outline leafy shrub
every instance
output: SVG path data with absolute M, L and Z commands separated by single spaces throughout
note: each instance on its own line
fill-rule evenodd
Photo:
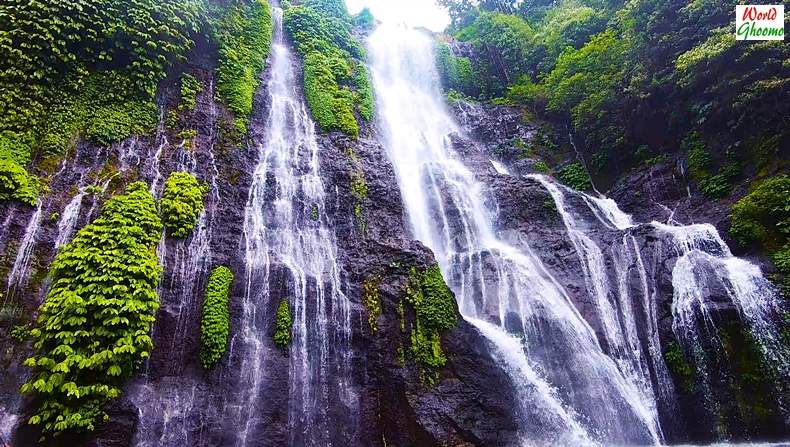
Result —
M 197 95 L 201 92 L 203 88 L 201 82 L 193 76 L 189 74 L 184 74 L 181 78 L 180 95 L 181 93 L 181 101 L 179 105 L 179 110 L 184 111 L 195 111 Z
M 276 313 L 275 326 L 275 332 L 273 336 L 274 343 L 281 349 L 286 349 L 290 343 L 291 339 L 291 330 L 293 322 L 288 302 L 287 300 L 282 300 L 279 305 Z
M 39 182 L 37 178 L 31 175 L 21 166 L 12 160 L 0 159 L 0 201 L 7 201 L 16 200 L 31 205 L 35 205 L 39 194 Z
M 355 138 L 359 135 L 359 124 L 355 116 L 356 111 L 363 120 L 370 120 L 373 115 L 374 100 L 369 75 L 363 63 L 364 52 L 360 43 L 351 35 L 352 21 L 342 2 L 326 0 L 311 0 L 299 5 L 287 7 L 284 16 L 284 27 L 295 43 L 304 61 L 304 84 L 306 100 L 314 119 L 322 131 L 339 130 Z
M 780 264 L 785 264 L 781 260 L 786 252 L 786 246 L 790 232 L 790 177 L 786 175 L 781 175 L 769 179 L 757 184 L 749 194 L 742 198 L 732 206 L 730 234 L 742 245 L 756 244 L 771 254 L 779 253 Z
M 130 184 L 125 193 L 109 200 L 96 220 L 79 231 L 73 241 L 61 247 L 51 266 L 52 285 L 46 300 L 39 309 L 35 327 L 31 332 L 34 342 L 35 354 L 24 362 L 33 369 L 31 379 L 21 387 L 21 392 L 35 395 L 38 407 L 28 423 L 41 426 L 44 433 L 57 434 L 67 430 L 93 430 L 96 424 L 108 419 L 101 406 L 120 395 L 122 384 L 149 354 L 152 348 L 150 333 L 159 305 L 156 289 L 161 271 L 154 250 L 161 232 L 162 224 L 156 212 L 156 203 L 143 182 Z
M 229 307 L 229 295 L 234 276 L 231 270 L 225 266 L 220 266 L 213 269 L 209 277 L 204 297 L 201 326 L 201 338 L 200 357 L 202 365 L 207 369 L 213 369 L 223 356 L 226 351 L 228 342 L 230 318 Z
M 565 167 L 559 171 L 558 178 L 565 184 L 574 189 L 582 191 L 591 189 L 592 185 L 586 170 L 582 164 L 578 162 L 576 162 Z
M 218 45 L 219 57 L 219 65 L 217 73 L 217 90 L 229 108 L 236 116 L 235 126 L 237 133 L 246 134 L 248 120 L 251 114 L 254 95 L 259 82 L 257 77 L 264 67 L 271 45 L 273 26 L 270 6 L 266 0 L 254 0 L 250 1 L 234 1 L 212 22 L 213 36 Z
M 442 83 L 446 90 L 454 90 L 469 96 L 476 96 L 480 93 L 475 84 L 473 67 L 470 59 L 466 57 L 459 57 L 454 55 L 450 46 L 442 42 L 438 42 L 436 48 L 437 67 Z
M 458 317 L 455 308 L 455 300 L 451 292 L 445 283 L 438 265 L 434 265 L 421 272 L 412 268 L 406 291 L 406 300 L 414 310 L 415 316 L 415 323 L 411 330 L 411 345 L 409 351 L 412 359 L 422 367 L 421 373 L 424 380 L 429 383 L 435 382 L 438 377 L 438 369 L 445 365 L 446 359 L 442 351 L 440 338 L 441 334 L 456 326 Z
M 194 229 L 198 218 L 203 209 L 203 201 L 206 190 L 191 173 L 183 172 L 174 172 L 167 179 L 160 205 L 161 214 L 164 225 L 173 237 L 184 238 Z

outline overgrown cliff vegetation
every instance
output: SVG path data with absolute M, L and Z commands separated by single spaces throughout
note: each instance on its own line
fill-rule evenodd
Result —
M 154 249 L 160 237 L 162 225 L 156 211 L 156 204 L 145 183 L 137 182 L 129 186 L 125 193 L 109 200 L 93 223 L 80 230 L 72 242 L 61 248 L 51 267 L 52 286 L 46 300 L 39 309 L 35 328 L 31 331 L 35 352 L 24 364 L 34 370 L 29 381 L 20 390 L 36 396 L 37 409 L 28 423 L 40 425 L 44 434 L 57 434 L 67 430 L 92 430 L 107 418 L 102 405 L 121 395 L 121 385 L 149 355 L 153 346 L 150 334 L 159 305 L 159 298 L 156 291 L 161 271 Z
M 631 170 L 666 161 L 681 160 L 689 185 L 710 200 L 729 198 L 736 185 L 751 184 L 749 190 L 760 191 L 762 183 L 789 169 L 790 141 L 790 101 L 790 48 L 782 41 L 735 41 L 735 3 L 704 0 L 527 0 L 519 2 L 452 0 L 439 0 L 451 13 L 452 23 L 437 52 L 444 86 L 468 97 L 522 106 L 530 118 L 536 117 L 551 123 L 531 145 L 523 148 L 524 155 L 550 161 L 570 130 L 582 155 L 584 165 L 554 166 L 554 172 L 574 187 L 587 187 L 585 165 L 599 187 L 606 187 Z M 542 162 L 543 171 L 553 168 Z M 782 205 L 788 207 L 786 195 Z
M 268 55 L 272 31 L 270 7 L 265 0 L 230 0 L 224 3 L 205 0 L 115 0 L 35 1 L 13 0 L 0 5 L 0 199 L 35 203 L 43 182 L 29 173 L 31 160 L 37 165 L 34 172 L 43 175 L 82 140 L 90 140 L 101 145 L 109 145 L 133 135 L 149 134 L 156 126 L 159 115 L 156 99 L 158 89 L 171 70 L 180 67 L 201 36 L 209 35 L 218 49 L 217 90 L 236 117 L 236 128 L 243 134 L 252 108 L 252 98 L 258 83 L 257 77 Z
M 339 130 L 353 137 L 359 136 L 360 120 L 367 121 L 372 118 L 374 101 L 371 83 L 365 64 L 365 50 L 352 33 L 355 24 L 363 28 L 369 28 L 373 22 L 369 12 L 364 11 L 353 19 L 348 13 L 343 0 L 305 0 L 296 5 L 285 4 L 284 27 L 295 43 L 304 60 L 304 92 L 313 117 L 323 131 Z

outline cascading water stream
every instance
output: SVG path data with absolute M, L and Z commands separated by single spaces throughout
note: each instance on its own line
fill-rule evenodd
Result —
M 25 286 L 29 274 L 33 251 L 38 233 L 41 227 L 43 203 L 40 199 L 29 221 L 23 237 L 18 246 L 15 260 L 11 270 L 7 278 L 7 288 L 4 300 L 3 307 L 7 304 L 9 300 L 13 300 L 18 292 Z
M 378 112 L 389 156 L 394 166 L 415 237 L 434 251 L 449 285 L 455 293 L 463 316 L 472 322 L 484 320 L 478 327 L 499 354 L 495 356 L 512 378 L 516 389 L 533 389 L 532 398 L 521 401 L 521 407 L 512 411 L 522 416 L 524 442 L 531 444 L 578 443 L 580 439 L 605 442 L 659 442 L 661 438 L 653 408 L 644 402 L 639 385 L 622 372 L 615 361 L 604 354 L 592 330 L 573 305 L 567 294 L 528 247 L 512 247 L 494 235 L 492 214 L 485 206 L 484 188 L 454 155 L 449 136 L 460 131 L 443 106 L 435 65 L 433 39 L 418 31 L 385 24 L 378 27 L 369 41 L 373 77 L 378 99 Z M 524 338 L 519 342 L 504 332 L 511 332 Z
M 268 398 L 262 393 L 267 379 L 268 357 L 282 356 L 272 345 L 269 311 L 273 313 L 281 299 L 288 299 L 293 316 L 292 339 L 289 347 L 288 422 L 290 445 L 321 446 L 339 444 L 353 444 L 358 427 L 357 414 L 358 399 L 351 384 L 350 374 L 351 346 L 351 320 L 349 299 L 342 293 L 335 237 L 325 213 L 325 193 L 320 175 L 315 127 L 304 104 L 298 85 L 294 60 L 283 36 L 281 8 L 273 8 L 275 29 L 270 59 L 271 70 L 267 85 L 269 100 L 268 114 L 263 124 L 263 136 L 253 132 L 253 142 L 259 156 L 245 210 L 244 245 L 246 259 L 245 290 L 242 305 L 241 326 L 231 339 L 231 373 L 240 373 L 241 394 L 227 401 L 227 412 L 238 425 L 236 445 L 248 445 L 263 430 Z M 328 408 L 345 409 L 330 416 Z M 318 220 L 311 218 L 313 208 L 317 210 Z

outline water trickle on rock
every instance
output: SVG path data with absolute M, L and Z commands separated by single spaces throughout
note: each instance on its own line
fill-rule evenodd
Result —
M 270 337 L 272 316 L 281 300 L 287 300 L 293 317 L 292 337 L 288 350 L 288 420 L 289 444 L 314 446 L 352 444 L 357 428 L 358 398 L 351 384 L 351 318 L 349 301 L 341 289 L 340 271 L 337 261 L 337 246 L 331 223 L 326 220 L 324 187 L 320 175 L 315 125 L 311 119 L 298 86 L 294 58 L 283 37 L 281 9 L 273 8 L 275 27 L 270 62 L 270 76 L 267 83 L 269 107 L 259 135 L 253 118 L 253 146 L 258 152 L 258 160 L 245 209 L 244 242 L 246 266 L 241 325 L 231 341 L 231 368 L 241 373 L 239 394 L 227 403 L 228 414 L 238 425 L 236 446 L 252 445 L 265 427 L 266 416 L 278 410 L 267 406 L 269 400 L 264 390 L 272 391 L 266 382 L 273 374 L 272 368 L 283 355 L 274 346 Z M 329 415 L 328 408 L 345 408 L 337 414 Z M 320 220 L 310 218 L 314 206 Z

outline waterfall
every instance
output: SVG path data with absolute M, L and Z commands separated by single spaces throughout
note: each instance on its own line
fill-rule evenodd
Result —
M 22 239 L 18 246 L 15 260 L 11 270 L 7 278 L 7 286 L 6 295 L 4 299 L 4 307 L 9 301 L 14 299 L 16 295 L 26 284 L 30 270 L 33 251 L 38 233 L 41 227 L 43 203 L 40 199 L 37 204 L 34 212 L 29 221 Z M 12 306 L 14 301 L 11 301 Z
M 274 410 L 267 408 L 268 397 L 264 393 L 268 371 L 282 354 L 275 349 L 271 340 L 273 314 L 280 300 L 287 299 L 293 316 L 292 338 L 288 351 L 288 428 L 290 445 L 314 445 L 353 444 L 357 422 L 358 399 L 351 384 L 351 326 L 350 303 L 342 291 L 335 236 L 326 217 L 324 185 L 321 180 L 315 127 L 302 98 L 293 56 L 284 39 L 282 27 L 282 9 L 273 8 L 275 29 L 270 59 L 270 76 L 266 86 L 269 97 L 268 114 L 263 121 L 263 136 L 253 132 L 253 145 L 258 152 L 258 160 L 245 209 L 244 248 L 246 258 L 245 289 L 242 304 L 241 324 L 231 340 L 231 363 L 234 373 L 240 372 L 240 395 L 228 402 L 228 415 L 239 424 L 236 445 L 244 446 L 255 442 L 255 434 L 266 429 L 264 415 Z M 318 210 L 319 220 L 310 219 L 313 206 Z M 328 408 L 346 409 L 329 415 Z
M 188 342 L 199 329 L 200 312 L 206 279 L 213 264 L 212 236 L 217 208 L 220 202 L 220 193 L 217 179 L 219 175 L 214 156 L 214 146 L 216 142 L 217 113 L 213 80 L 198 97 L 198 104 L 206 109 L 206 127 L 211 131 L 207 136 L 197 135 L 193 147 L 182 143 L 175 150 L 177 161 L 176 170 L 192 173 L 208 186 L 203 209 L 198 217 L 192 234 L 185 239 L 167 239 L 164 230 L 157 248 L 157 255 L 163 267 L 170 254 L 170 261 L 158 287 L 162 298 L 162 317 L 154 328 L 155 333 L 160 325 L 166 325 L 166 337 L 161 337 L 161 350 L 169 354 L 156 371 L 146 370 L 144 383 L 137 384 L 132 388 L 131 397 L 138 404 L 140 421 L 135 437 L 135 446 L 174 446 L 188 444 L 199 444 L 202 435 L 200 426 L 204 412 L 195 410 L 201 406 L 204 391 L 199 379 L 185 372 L 197 361 L 197 354 Z M 159 167 L 163 149 L 169 145 L 161 124 L 155 142 L 155 150 L 146 171 L 153 180 L 150 189 L 153 194 L 161 195 L 164 178 Z M 199 163 L 198 154 L 207 154 L 204 163 L 202 156 Z M 168 243 L 173 249 L 168 253 Z M 174 383 L 174 378 L 178 378 L 179 384 Z
M 530 412 L 531 420 L 521 428 L 524 443 L 550 444 L 558 439 L 610 443 L 661 442 L 661 434 L 652 402 L 646 402 L 640 382 L 631 373 L 622 371 L 622 363 L 604 353 L 593 330 L 576 309 L 567 294 L 528 246 L 513 247 L 497 236 L 493 231 L 494 213 L 486 205 L 486 190 L 452 150 L 450 136 L 461 131 L 444 107 L 436 73 L 433 40 L 422 32 L 385 24 L 378 27 L 369 41 L 373 80 L 377 95 L 379 119 L 389 157 L 395 169 L 415 237 L 433 250 L 449 285 L 456 295 L 462 315 L 471 321 L 488 322 L 476 326 L 495 348 L 495 356 L 512 379 L 515 390 L 530 389 L 530 396 L 515 413 Z M 620 334 L 612 324 L 612 334 Z
M 734 257 L 713 225 L 700 224 L 681 227 L 652 222 L 651 226 L 670 237 L 670 245 L 678 257 L 672 271 L 673 298 L 672 307 L 673 324 L 672 329 L 676 337 L 690 352 L 694 359 L 697 381 L 706 400 L 706 407 L 715 415 L 720 405 L 714 397 L 710 380 L 711 367 L 708 363 L 704 348 L 714 342 L 713 349 L 720 349 L 721 343 L 718 332 L 717 303 L 712 302 L 707 295 L 711 289 L 723 290 L 728 302 L 734 306 L 739 318 L 746 326 L 767 361 L 778 373 L 777 381 L 773 384 L 779 396 L 786 396 L 790 381 L 790 350 L 783 341 L 782 328 L 777 322 L 785 318 L 787 310 L 771 284 L 763 277 L 759 267 L 745 260 Z M 778 401 L 787 421 L 788 411 L 782 398 Z

